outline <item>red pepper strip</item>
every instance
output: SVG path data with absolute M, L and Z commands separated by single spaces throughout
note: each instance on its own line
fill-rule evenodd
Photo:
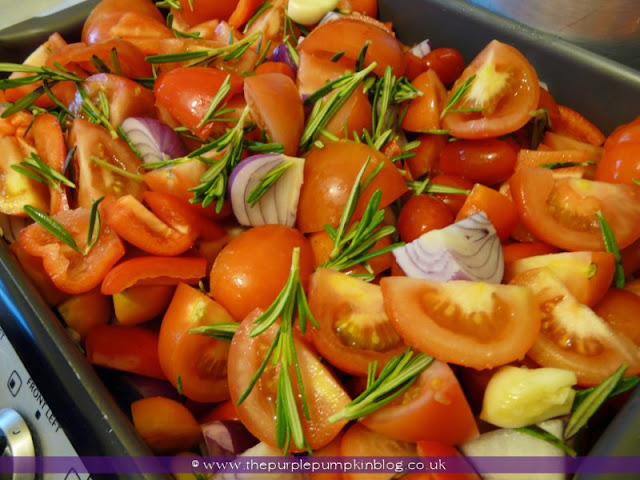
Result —
M 134 285 L 173 285 L 182 282 L 190 284 L 196 284 L 206 276 L 207 262 L 205 258 L 199 257 L 174 257 L 147 256 L 133 258 L 122 262 L 114 267 L 106 276 L 102 282 L 101 293 L 108 295 L 116 294 Z

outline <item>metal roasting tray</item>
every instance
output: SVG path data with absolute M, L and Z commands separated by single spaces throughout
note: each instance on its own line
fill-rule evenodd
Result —
M 460 0 L 379 0 L 380 14 L 384 20 L 392 20 L 400 39 L 409 44 L 430 38 L 435 46 L 450 46 L 459 49 L 468 62 L 493 38 L 515 46 L 527 57 L 559 102 L 579 110 L 607 133 L 620 124 L 631 120 L 640 113 L 640 72 L 634 70 L 570 44 L 556 37 L 536 31 Z M 25 276 L 4 243 L 0 241 L 0 326 L 17 351 L 72 442 L 81 456 L 103 455 L 107 456 L 148 455 L 149 450 L 135 433 L 128 418 L 119 407 L 96 373 L 70 339 L 59 320 Z M 69 42 L 75 39 L 88 12 L 97 1 L 91 0 L 61 13 L 0 31 L 0 61 L 20 61 L 54 30 L 61 31 Z M 640 456 L 640 389 L 636 389 L 623 408 L 605 430 L 591 451 L 592 456 Z M 581 480 L 594 480 L 606 477 L 585 474 L 577 476 Z M 614 475 L 605 478 L 630 480 L 638 475 Z M 138 477 L 153 480 L 168 477 L 154 474 Z

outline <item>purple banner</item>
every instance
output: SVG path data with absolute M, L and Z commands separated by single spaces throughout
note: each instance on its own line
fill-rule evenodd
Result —
M 13 473 L 66 473 L 73 469 L 78 473 L 101 474 L 185 473 L 309 473 L 353 472 L 358 473 L 445 472 L 452 473 L 531 473 L 640 474 L 640 456 L 628 457 L 420 457 L 329 457 L 309 456 L 287 457 L 219 457 L 178 456 L 174 457 L 0 457 L 0 474 Z

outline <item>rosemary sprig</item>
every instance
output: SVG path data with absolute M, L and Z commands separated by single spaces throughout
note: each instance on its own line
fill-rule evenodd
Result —
M 481 111 L 481 108 L 463 109 L 454 109 L 470 89 L 472 85 L 473 80 L 477 77 L 474 73 L 460 85 L 455 91 L 443 109 L 440 116 L 441 120 L 448 112 L 466 112 Z
M 160 0 L 162 1 L 157 1 L 155 2 L 155 6 L 159 8 L 173 8 L 177 10 L 182 10 L 179 0 Z
M 320 89 L 312 94 L 305 101 L 305 105 L 313 104 L 313 108 L 310 114 L 301 137 L 299 144 L 303 151 L 309 150 L 320 134 L 322 130 L 335 114 L 346 102 L 357 88 L 370 72 L 374 70 L 377 65 L 374 61 L 367 67 L 355 73 L 347 74 L 333 81 L 329 82 Z M 333 94 L 328 96 L 325 101 L 324 97 L 332 92 Z
M 565 162 L 550 162 L 539 165 L 541 168 L 555 169 L 571 167 L 595 165 L 595 162 L 591 161 L 581 162 L 577 162 L 567 161 Z
M 41 80 L 56 81 L 70 80 L 77 82 L 83 81 L 84 79 L 64 68 L 54 68 L 46 66 L 35 66 L 2 62 L 0 64 L 0 72 L 11 73 L 17 72 L 28 73 L 32 73 L 33 75 L 24 77 L 14 78 L 0 79 L 0 90 L 6 89 L 37 82 Z
M 584 426 L 592 416 L 615 389 L 628 367 L 628 365 L 622 365 L 616 371 L 597 386 L 583 399 L 579 405 L 573 412 L 565 428 L 563 436 L 566 441 L 576 435 L 580 429 Z
M 224 80 L 215 96 L 213 97 L 207 110 L 202 119 L 196 127 L 196 128 L 200 128 L 207 123 L 215 121 L 224 116 L 235 111 L 235 109 L 226 108 L 226 103 L 220 106 L 224 99 L 231 89 L 230 82 L 230 75 L 227 75 Z
M 254 22 L 266 11 L 271 8 L 272 8 L 272 4 L 270 0 L 267 0 L 256 10 L 252 16 L 247 22 L 244 28 L 244 32 L 246 33 L 247 31 Z
M 298 363 L 293 334 L 293 325 L 297 315 L 302 334 L 306 331 L 308 320 L 315 326 L 319 327 L 309 308 L 300 278 L 299 267 L 300 248 L 293 248 L 290 273 L 285 286 L 269 308 L 254 321 L 254 327 L 250 333 L 252 337 L 259 335 L 268 329 L 280 318 L 280 326 L 260 366 L 250 381 L 248 386 L 236 403 L 241 404 L 249 395 L 269 363 L 279 367 L 276 398 L 276 445 L 287 453 L 292 440 L 297 448 L 308 448 L 302 427 L 301 418 L 294 391 L 291 370 L 294 368 L 300 397 L 302 404 L 302 413 L 308 420 L 310 417 L 300 368 Z
M 36 153 L 32 152 L 30 156 L 25 158 L 19 165 L 11 165 L 11 168 L 28 177 L 58 191 L 62 191 L 62 184 L 75 189 L 75 184 L 59 172 L 41 160 Z
M 261 178 L 257 186 L 252 190 L 247 198 L 247 202 L 252 209 L 260 199 L 280 178 L 292 164 L 292 162 L 284 162 L 275 167 L 262 177 Z
M 373 280 L 373 275 L 370 270 L 368 261 L 372 258 L 388 252 L 403 244 L 397 243 L 374 251 L 370 251 L 379 240 L 394 233 L 396 228 L 390 225 L 382 226 L 384 219 L 384 211 L 378 208 L 382 193 L 380 189 L 376 190 L 371 197 L 361 219 L 350 226 L 358 202 L 364 190 L 383 167 L 384 163 L 379 163 L 366 178 L 361 181 L 370 159 L 367 159 L 358 173 L 342 214 L 337 229 L 325 224 L 325 229 L 335 244 L 327 261 L 322 264 L 323 267 L 333 268 L 340 271 L 361 264 L 370 272 L 362 276 L 366 280 Z
M 431 183 L 431 179 L 428 177 L 421 181 L 407 181 L 406 183 L 408 188 L 415 191 L 416 196 L 423 193 L 432 194 L 456 194 L 469 195 L 470 190 L 450 186 Z
M 230 342 L 232 339 L 240 324 L 236 322 L 232 323 L 219 323 L 192 328 L 187 332 L 190 334 L 196 334 L 203 335 L 222 341 Z
M 76 86 L 82 100 L 81 109 L 90 117 L 88 118 L 91 122 L 102 126 L 108 130 L 112 137 L 114 139 L 118 138 L 119 134 L 110 121 L 110 108 L 104 92 L 100 91 L 98 95 L 98 102 L 99 106 L 95 104 L 81 83 L 77 83 Z
M 623 288 L 625 284 L 625 275 L 623 267 L 621 255 L 615 236 L 611 227 L 601 211 L 596 212 L 596 213 L 600 226 L 602 232 L 604 245 L 607 252 L 613 253 L 615 260 L 614 285 L 618 288 Z
M 246 106 L 236 125 L 221 137 L 190 153 L 188 157 L 197 158 L 210 166 L 200 179 L 200 184 L 190 190 L 194 195 L 190 203 L 201 203 L 204 208 L 216 201 L 216 211 L 220 212 L 222 208 L 226 193 L 227 185 L 231 170 L 240 162 L 243 148 L 244 124 L 250 108 Z M 224 153 L 221 158 L 212 160 L 202 157 L 203 154 L 213 150 Z
M 257 32 L 234 43 L 213 49 L 209 48 L 200 50 L 167 54 L 162 54 L 147 56 L 146 59 L 149 63 L 156 64 L 160 64 L 178 62 L 192 62 L 187 65 L 207 65 L 217 59 L 228 61 L 237 59 L 245 53 L 254 43 L 259 42 L 257 47 L 259 50 L 262 37 L 262 32 Z
M 328 418 L 333 423 L 343 420 L 356 420 L 369 414 L 385 405 L 404 393 L 413 383 L 421 372 L 425 370 L 433 361 L 433 357 L 420 352 L 416 354 L 410 349 L 403 354 L 393 357 L 385 365 L 378 376 L 374 381 L 374 373 L 377 367 L 374 361 L 374 367 L 369 368 L 368 385 L 364 392 L 357 397 L 340 411 Z
M 93 201 L 90 212 L 89 226 L 87 236 L 86 245 L 84 249 L 80 249 L 71 233 L 62 225 L 57 221 L 37 208 L 30 205 L 25 205 L 24 210 L 30 218 L 40 225 L 46 230 L 79 254 L 86 256 L 98 241 L 101 228 L 101 222 L 98 207 L 104 197 Z
M 90 161 L 98 165 L 103 168 L 129 179 L 139 182 L 143 182 L 144 180 L 141 174 L 125 170 L 107 161 L 97 157 L 91 155 Z
M 547 431 L 537 425 L 532 425 L 530 426 L 515 428 L 515 430 L 546 442 L 565 452 L 569 456 L 575 457 L 577 454 L 575 450 L 565 443 L 562 439 Z

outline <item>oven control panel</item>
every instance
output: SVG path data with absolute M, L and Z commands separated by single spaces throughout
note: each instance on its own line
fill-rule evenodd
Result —
M 83 472 L 84 468 L 76 451 L 67 437 L 58 420 L 60 415 L 73 415 L 73 412 L 53 412 L 4 332 L 0 328 L 0 448 L 5 450 L 0 453 L 6 462 L 6 457 L 29 456 L 36 458 L 42 457 L 46 466 L 46 457 L 67 457 L 63 467 L 56 461 L 56 472 L 45 471 L 37 475 L 17 471 L 12 475 L 1 477 L 19 480 L 85 480 L 91 477 Z M 24 469 L 31 469 L 22 463 Z

